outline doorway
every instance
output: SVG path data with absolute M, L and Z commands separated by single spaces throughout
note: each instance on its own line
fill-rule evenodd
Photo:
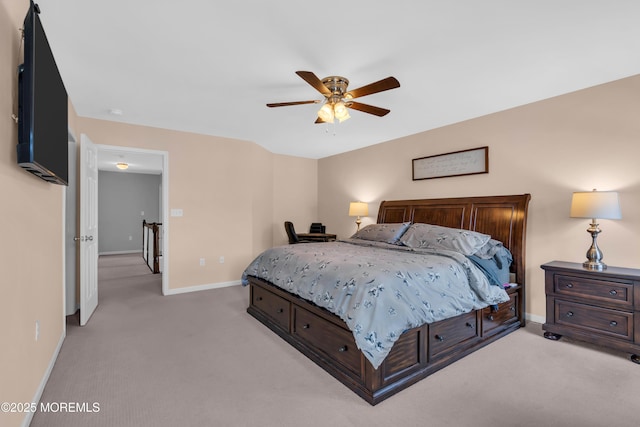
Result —
M 167 295 L 169 290 L 168 273 L 169 248 L 168 229 L 168 152 L 128 147 L 121 147 L 95 144 L 98 150 L 98 170 L 118 170 L 114 164 L 127 161 L 129 173 L 157 173 L 161 175 L 159 194 L 159 200 L 160 220 L 163 225 L 162 229 L 161 248 L 162 255 L 161 260 L 161 287 L 163 295 Z M 76 311 L 80 304 L 81 275 L 78 273 L 75 286 L 67 286 L 65 290 L 66 310 L 68 315 L 71 310 Z M 73 271 L 74 273 L 82 270 L 82 265 L 77 258 L 72 255 L 66 259 L 77 259 L 78 265 L 74 268 L 67 265 L 67 272 Z M 80 217 L 84 209 L 83 203 L 77 203 L 77 212 Z M 71 212 L 76 213 L 76 208 L 67 208 L 67 217 Z M 75 227 L 68 226 L 67 229 L 73 229 L 75 235 Z M 75 249 L 76 240 L 71 237 Z M 77 202 L 73 200 L 74 207 Z M 139 227 L 142 228 L 142 220 Z M 67 280 L 72 280 L 68 276 Z M 76 164 L 74 160 L 74 169 Z
M 144 174 L 160 174 L 160 187 L 157 191 L 159 195 L 159 220 L 162 225 L 160 229 L 162 233 L 159 240 L 161 247 L 160 268 L 162 279 L 162 294 L 166 296 L 168 289 L 168 261 L 169 257 L 168 226 L 168 153 L 164 151 L 150 150 L 131 147 L 125 147 L 102 145 L 98 145 L 98 172 L 110 172 Z M 117 163 L 126 164 L 126 169 L 118 168 Z M 142 218 L 139 225 L 142 231 Z M 139 245 L 142 250 L 142 242 L 140 241 Z

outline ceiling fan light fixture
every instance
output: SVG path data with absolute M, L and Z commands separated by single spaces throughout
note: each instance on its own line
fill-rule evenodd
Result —
M 336 118 L 341 122 L 342 122 L 350 118 L 350 116 L 347 108 L 344 102 L 340 101 L 336 103 L 335 103 L 333 108 L 335 117 Z
M 334 111 L 332 105 L 328 103 L 325 103 L 317 113 L 319 118 L 323 121 L 328 123 L 332 123 L 334 119 Z
M 321 80 L 311 71 L 297 71 L 295 73 L 325 97 L 324 103 L 318 112 L 315 123 L 334 123 L 335 118 L 341 122 L 350 118 L 348 109 L 353 109 L 380 117 L 386 116 L 391 110 L 353 101 L 353 99 L 362 97 L 400 87 L 398 80 L 391 76 L 358 88 L 348 91 L 349 80 L 339 76 L 330 76 Z M 319 100 L 270 103 L 266 107 L 279 107 L 323 102 Z
M 349 119 L 351 117 L 347 111 L 346 114 L 340 117 L 335 116 L 338 118 L 338 119 L 340 123 L 344 121 Z

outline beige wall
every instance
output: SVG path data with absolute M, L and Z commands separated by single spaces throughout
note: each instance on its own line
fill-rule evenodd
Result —
M 171 290 L 237 281 L 244 268 L 258 253 L 274 244 L 282 243 L 283 221 L 293 216 L 302 223 L 309 224 L 317 218 L 317 161 L 273 154 L 250 142 L 77 117 L 77 132 L 86 134 L 95 144 L 131 147 L 167 151 L 169 160 L 169 209 L 183 209 L 183 217 L 169 217 L 168 232 L 169 253 L 168 282 Z M 206 266 L 199 266 L 199 258 L 205 258 Z M 218 260 L 222 255 L 226 259 L 223 265 Z
M 583 262 L 591 238 L 585 231 L 590 221 L 568 218 L 572 191 L 615 190 L 620 193 L 623 220 L 600 220 L 600 226 L 603 231 L 598 240 L 606 263 L 617 266 L 640 268 L 640 170 L 637 165 L 640 154 L 640 75 L 600 86 L 343 154 L 319 160 L 319 215 L 333 232 L 345 237 L 355 231 L 354 219 L 346 215 L 349 201 L 358 199 L 370 203 L 370 217 L 364 219 L 363 224 L 375 222 L 379 201 L 387 199 L 420 198 L 531 193 L 527 242 L 527 314 L 535 320 L 543 320 L 545 315 L 544 277 L 539 265 L 552 260 Z M 490 174 L 412 181 L 411 160 L 415 158 L 489 145 Z
M 19 59 L 19 30 L 28 6 L 28 1 L 0 0 L 0 118 L 0 195 L 2 202 L 0 213 L 0 336 L 0 402 L 29 402 L 34 398 L 64 332 L 63 289 L 63 206 L 65 187 L 46 183 L 18 167 L 16 161 L 17 126 L 9 117 L 17 112 L 17 80 L 16 71 Z M 0 426 L 16 426 L 21 424 L 25 414 L 0 413 Z M 35 341 L 35 322 L 40 322 L 40 339 Z
M 274 219 L 273 228 L 275 232 L 273 238 L 273 245 L 288 244 L 288 239 L 284 227 L 284 221 L 292 221 L 297 232 L 309 232 L 310 222 L 318 222 L 318 204 L 317 161 L 310 159 L 301 159 L 293 156 L 275 156 L 274 163 L 274 180 L 276 192 L 274 196 Z

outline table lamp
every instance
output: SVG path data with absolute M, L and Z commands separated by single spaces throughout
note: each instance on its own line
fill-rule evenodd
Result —
M 583 263 L 583 267 L 590 270 L 602 271 L 606 268 L 606 264 L 602 262 L 603 255 L 597 244 L 597 236 L 602 231 L 598 228 L 597 219 L 621 219 L 621 213 L 619 204 L 618 193 L 609 191 L 598 191 L 594 190 L 590 192 L 574 192 L 572 197 L 570 217 L 575 218 L 591 218 L 591 222 L 590 227 L 586 230 L 592 235 L 592 244 L 586 254 L 588 260 Z
M 361 221 L 360 216 L 368 216 L 368 204 L 363 202 L 351 202 L 349 208 L 349 216 L 356 216 L 357 218 L 356 222 L 357 226 L 357 231 L 359 231 Z

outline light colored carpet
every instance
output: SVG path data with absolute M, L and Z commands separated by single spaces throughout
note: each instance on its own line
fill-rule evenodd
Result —
M 99 413 L 35 413 L 31 427 L 146 426 L 160 427 L 205 426 L 450 426 L 455 427 L 604 426 L 640 426 L 640 367 L 621 355 L 564 339 L 555 342 L 543 339 L 540 325 L 533 323 L 372 407 L 247 314 L 248 289 L 239 286 L 166 297 L 161 296 L 160 276 L 151 274 L 140 256 L 116 255 L 100 258 L 99 305 L 88 325 L 80 328 L 75 321 L 68 324 L 67 337 L 42 397 L 42 402 L 98 403 Z

